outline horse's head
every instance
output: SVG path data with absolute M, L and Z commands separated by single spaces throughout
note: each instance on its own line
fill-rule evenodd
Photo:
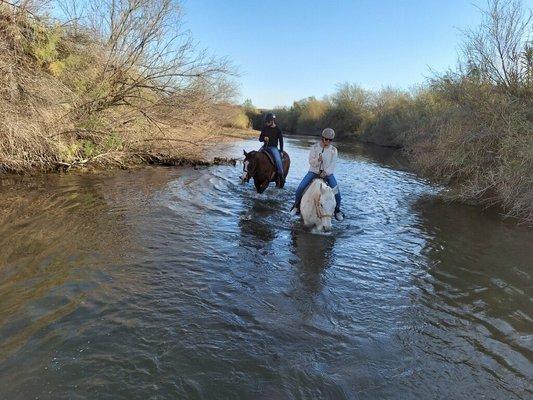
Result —
M 246 152 L 244 149 L 243 152 L 245 157 L 243 163 L 243 174 L 241 178 L 241 183 L 249 182 L 250 179 L 254 176 L 256 167 L 256 158 L 257 151 Z
M 319 231 L 330 231 L 332 227 L 332 217 L 334 214 L 336 203 L 334 194 L 333 190 L 322 181 L 321 180 L 320 189 L 318 194 L 315 198 L 315 208 L 318 219 L 318 221 L 315 228 Z

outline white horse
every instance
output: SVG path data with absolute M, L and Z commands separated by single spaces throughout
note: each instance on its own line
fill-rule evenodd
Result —
M 331 219 L 334 214 L 336 203 L 333 189 L 328 186 L 322 179 L 314 179 L 305 192 L 300 203 L 300 212 L 303 219 L 304 225 L 310 228 L 315 232 L 319 232 L 330 231 L 332 227 Z

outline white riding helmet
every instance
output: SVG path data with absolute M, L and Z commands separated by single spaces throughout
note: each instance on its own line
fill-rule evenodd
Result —
M 335 135 L 335 133 L 333 129 L 331 128 L 325 128 L 322 132 L 322 137 L 326 138 L 327 139 L 334 139 Z

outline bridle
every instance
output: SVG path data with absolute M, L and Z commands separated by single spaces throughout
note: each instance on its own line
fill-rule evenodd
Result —
M 323 208 L 320 204 L 320 195 L 319 198 L 314 200 L 316 212 L 318 217 L 319 218 L 321 219 L 327 217 L 333 217 L 333 214 L 331 214 L 323 212 Z
M 255 164 L 255 160 L 248 159 L 248 160 L 245 159 L 243 163 L 243 173 L 246 173 L 246 179 L 245 179 L 247 182 L 252 178 L 255 173 L 253 166 L 252 168 L 252 173 L 248 170 L 248 166 L 249 166 L 254 162 Z M 247 161 L 249 162 L 246 162 Z

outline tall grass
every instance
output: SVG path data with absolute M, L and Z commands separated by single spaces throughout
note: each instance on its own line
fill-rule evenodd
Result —
M 499 204 L 508 215 L 533 223 L 533 22 L 531 10 L 524 9 L 519 1 L 504 2 L 497 0 L 491 0 L 483 14 L 481 26 L 465 32 L 460 64 L 456 70 L 434 78 L 429 85 L 434 101 L 434 107 L 428 118 L 421 125 L 422 129 L 412 132 L 407 136 L 406 147 L 416 168 L 428 175 L 451 185 L 450 198 L 489 205 Z

